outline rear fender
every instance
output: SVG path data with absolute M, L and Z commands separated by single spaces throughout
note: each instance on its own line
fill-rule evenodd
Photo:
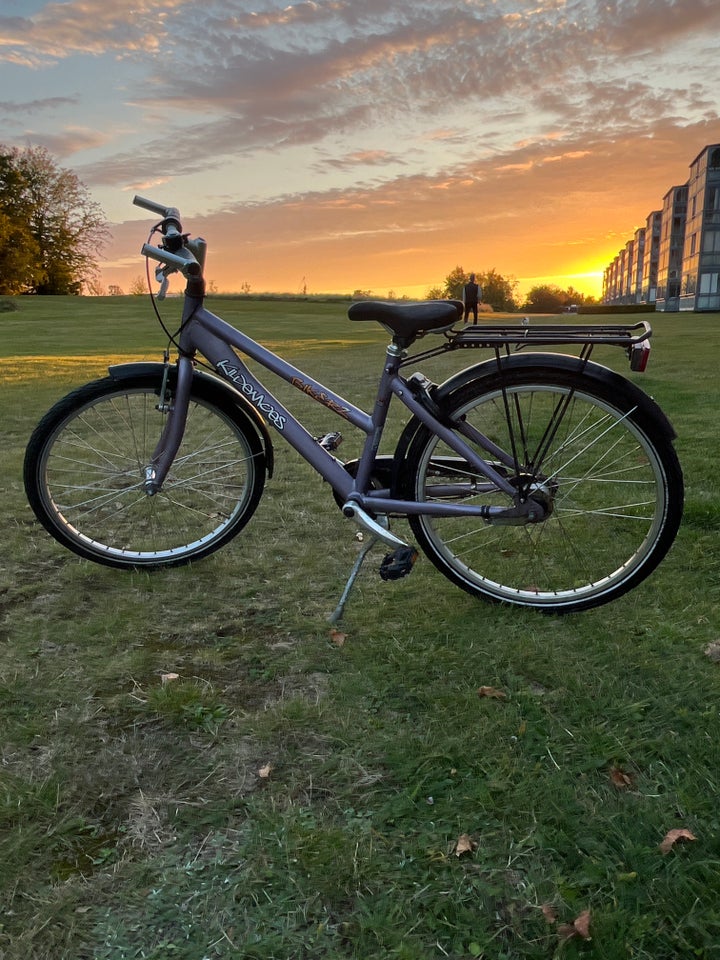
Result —
M 254 430 L 262 442 L 265 455 L 265 462 L 268 477 L 272 477 L 274 466 L 274 452 L 271 438 L 263 419 L 246 398 L 225 381 L 216 376 L 202 370 L 193 369 L 193 383 L 199 383 L 203 392 L 209 399 L 215 397 L 226 402 L 230 401 L 250 429 Z M 110 366 L 108 371 L 111 378 L 120 382 L 138 377 L 156 376 L 161 379 L 165 370 L 165 364 L 158 362 L 132 362 L 124 364 Z M 169 369 L 169 381 L 172 385 L 175 381 L 177 372 L 176 368 L 173 364 Z
M 508 376 L 510 386 L 514 374 L 547 373 L 550 369 L 561 375 L 583 375 L 590 389 L 595 385 L 605 393 L 611 391 L 614 397 L 623 399 L 629 408 L 636 408 L 636 416 L 639 421 L 653 421 L 671 442 L 676 438 L 676 433 L 670 421 L 655 401 L 632 382 L 605 366 L 570 355 L 531 353 L 489 359 L 460 371 L 446 380 L 433 391 L 433 398 L 441 409 L 447 409 L 457 391 L 473 381 L 495 378 L 500 370 Z M 411 443 L 423 424 L 414 415 L 405 426 L 395 450 L 393 468 L 393 485 L 396 492 Z
M 528 375 L 546 373 L 550 370 L 562 375 L 580 375 L 586 380 L 589 390 L 595 385 L 602 391 L 624 401 L 628 407 L 636 408 L 638 420 L 654 420 L 670 441 L 676 439 L 676 433 L 670 421 L 653 398 L 640 389 L 635 383 L 603 365 L 570 355 L 530 353 L 501 357 L 499 361 L 494 358 L 460 371 L 437 387 L 436 400 L 442 405 L 448 401 L 455 391 L 474 380 L 496 375 L 499 369 L 508 375 L 511 383 L 513 373 Z

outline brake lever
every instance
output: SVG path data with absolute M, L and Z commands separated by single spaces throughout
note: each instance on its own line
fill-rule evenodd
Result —
M 169 285 L 169 280 L 168 273 L 172 271 L 162 266 L 158 266 L 155 271 L 155 276 L 156 282 L 160 283 L 160 288 L 155 298 L 160 301 L 165 299 Z M 174 267 L 170 269 L 174 272 Z

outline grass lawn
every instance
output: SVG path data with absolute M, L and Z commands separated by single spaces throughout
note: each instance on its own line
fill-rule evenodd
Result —
M 632 375 L 620 350 L 597 351 L 595 358 L 632 377 L 657 399 L 676 427 L 687 490 L 685 517 L 676 544 L 656 573 L 635 591 L 606 607 L 562 618 L 479 603 L 453 586 L 422 558 L 408 579 L 386 584 L 375 574 L 383 549 L 366 564 L 337 635 L 327 625 L 358 549 L 354 527 L 342 518 L 327 487 L 289 450 L 276 441 L 276 470 L 253 521 L 229 547 L 190 568 L 129 574 L 86 563 L 60 548 L 35 522 L 21 488 L 24 447 L 37 420 L 56 399 L 124 357 L 159 359 L 164 343 L 145 298 L 21 298 L 1 318 L 5 546 L 0 563 L 0 822 L 0 956 L 5 960 L 281 960 L 527 958 L 720 958 L 720 462 L 717 424 L 718 315 L 656 315 L 651 363 L 645 375 Z M 361 404 L 369 404 L 387 338 L 378 326 L 348 323 L 343 304 L 218 300 L 212 308 Z M 422 365 L 432 377 L 481 357 L 461 354 Z M 337 429 L 330 413 L 306 406 L 311 430 Z M 663 839 L 679 829 L 681 838 L 664 850 Z M 348 435 L 340 454 L 356 455 Z

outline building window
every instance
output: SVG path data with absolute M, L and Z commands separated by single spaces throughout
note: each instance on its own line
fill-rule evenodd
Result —
M 714 230 L 712 231 L 707 231 L 704 236 L 703 243 L 703 253 L 720 253 L 720 230 Z
M 720 309 L 720 295 L 715 295 L 713 296 L 699 296 L 696 300 L 696 310 L 711 310 L 716 311 Z
M 714 169 L 720 168 L 720 148 L 716 148 L 718 149 L 713 150 L 710 156 L 709 163 L 709 168 Z
M 720 273 L 714 272 L 710 273 L 705 273 L 700 276 L 700 295 L 716 294 L 720 292 L 720 286 L 719 281 L 720 277 Z
M 693 256 L 696 252 L 697 246 L 697 234 L 693 233 L 690 238 L 690 248 L 689 255 Z

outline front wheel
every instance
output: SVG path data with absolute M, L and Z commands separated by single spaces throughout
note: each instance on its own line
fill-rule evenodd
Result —
M 568 612 L 590 608 L 614 599 L 637 585 L 654 569 L 670 548 L 682 519 L 683 476 L 669 434 L 638 398 L 648 399 L 629 383 L 624 390 L 584 377 L 580 372 L 537 368 L 488 375 L 458 388 L 447 400 L 445 410 L 467 439 L 482 434 L 496 444 L 493 456 L 476 447 L 478 453 L 506 476 L 517 490 L 542 502 L 547 514 L 542 522 L 500 526 L 475 517 L 410 516 L 410 523 L 421 548 L 443 574 L 465 590 L 485 599 L 549 611 Z M 418 500 L 511 507 L 514 499 L 489 483 L 425 427 L 418 431 L 408 451 L 406 496 Z
M 81 557 L 114 567 L 143 569 L 176 566 L 209 555 L 235 536 L 252 516 L 264 489 L 265 459 L 262 443 L 242 412 L 229 399 L 198 381 L 193 384 L 186 429 L 181 446 L 162 489 L 151 497 L 144 490 L 145 469 L 149 464 L 168 415 L 159 407 L 160 375 L 140 375 L 121 382 L 108 378 L 90 383 L 58 402 L 39 423 L 27 446 L 24 471 L 26 494 L 37 517 L 54 538 Z

